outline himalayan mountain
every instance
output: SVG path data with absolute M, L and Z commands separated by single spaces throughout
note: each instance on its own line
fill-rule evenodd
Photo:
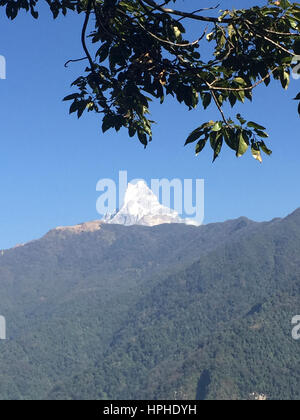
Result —
M 130 185 L 121 210 L 103 220 L 53 229 L 42 238 L 0 253 L 0 314 L 6 317 L 8 339 L 0 341 L 0 400 L 113 400 L 156 399 L 233 400 L 265 399 L 272 400 L 300 400 L 300 371 L 299 362 L 300 342 L 292 338 L 292 318 L 300 312 L 300 209 L 285 218 L 259 223 L 243 217 L 225 222 L 199 226 L 189 225 L 171 210 L 163 208 L 144 184 Z
M 136 225 L 153 226 L 170 223 L 183 223 L 197 226 L 197 222 L 195 220 L 186 218 L 185 219 L 181 218 L 177 212 L 165 206 L 161 205 L 157 197 L 147 185 L 144 181 L 140 181 L 135 184 L 129 183 L 128 186 L 121 209 L 105 216 L 104 221 L 110 224 L 119 224 L 127 226 Z

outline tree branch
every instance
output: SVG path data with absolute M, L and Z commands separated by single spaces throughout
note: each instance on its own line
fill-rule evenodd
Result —
M 253 33 L 253 35 L 254 35 L 263 39 L 271 43 L 277 47 L 279 49 L 285 52 L 290 55 L 294 55 L 293 53 L 285 48 L 280 44 L 276 42 L 270 38 L 265 35 L 265 34 L 255 27 L 254 29 L 253 27 L 254 25 L 249 20 L 245 20 L 245 25 L 248 27 L 249 31 Z
M 88 57 L 82 57 L 84 58 L 76 59 L 71 59 L 67 61 L 64 65 L 64 67 L 65 67 L 67 68 L 69 63 L 73 62 L 72 63 L 83 61 L 88 59 Z
M 89 62 L 91 69 L 91 70 L 95 77 L 96 75 L 94 63 L 92 59 L 88 49 L 86 45 L 86 32 L 89 21 L 90 16 L 91 12 L 92 4 L 92 0 L 88 0 L 86 14 L 82 30 L 81 39 L 82 45 L 85 53 Z
M 166 43 L 174 47 L 186 47 L 193 46 L 199 43 L 204 37 L 207 31 L 207 29 L 205 29 L 204 33 L 199 38 L 192 42 L 184 43 L 175 43 L 168 40 L 163 39 L 154 34 L 146 29 L 140 22 L 136 21 L 137 24 L 147 33 L 155 39 L 159 41 L 160 42 Z
M 216 105 L 221 115 L 224 122 L 227 126 L 229 126 L 228 122 L 226 118 L 223 110 L 215 93 L 210 87 L 209 83 L 207 82 L 205 82 L 209 89 Z
M 195 15 L 196 12 L 185 12 L 167 8 L 160 6 L 152 0 L 143 0 L 143 2 L 147 4 L 156 9 L 168 14 L 171 14 L 183 17 L 184 18 L 189 18 L 205 22 L 220 23 L 220 22 L 219 18 L 211 17 L 207 17 L 203 16 Z M 223 24 L 224 23 L 230 23 L 235 19 L 222 19 Z
M 220 8 L 220 4 L 217 5 L 212 7 L 199 9 L 194 11 L 195 12 L 191 12 L 192 15 L 196 15 L 194 14 L 198 13 L 210 10 L 216 10 L 219 6 Z M 178 19 L 177 22 L 179 22 L 188 17 L 182 17 Z
M 243 88 L 232 88 L 220 87 L 214 86 L 214 83 L 218 82 L 216 81 L 211 84 L 210 85 L 207 81 L 207 84 L 210 90 L 219 91 L 239 92 L 242 91 L 250 91 L 254 89 L 261 84 L 271 77 L 271 76 L 277 69 L 281 67 L 281 64 L 273 69 L 263 78 L 251 86 L 247 86 Z

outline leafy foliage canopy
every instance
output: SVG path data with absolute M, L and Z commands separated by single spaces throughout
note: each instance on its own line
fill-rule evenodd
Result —
M 166 0 L 163 4 L 150 0 L 46 0 L 55 19 L 61 12 L 64 16 L 68 10 L 85 15 L 82 31 L 82 41 L 85 57 L 76 61 L 87 60 L 88 64 L 84 74 L 72 83 L 78 90 L 64 98 L 71 101 L 70 113 L 77 113 L 79 118 L 85 111 L 103 114 L 102 132 L 114 128 L 117 132 L 123 127 L 127 128 L 130 138 L 136 135 L 145 148 L 152 139 L 152 126 L 154 121 L 150 119 L 149 104 L 156 97 L 162 104 L 168 94 L 191 109 L 201 105 L 205 109 L 213 102 L 220 112 L 220 120 L 203 123 L 188 136 L 186 144 L 195 143 L 197 155 L 209 142 L 213 150 L 214 160 L 218 157 L 225 142 L 240 158 L 250 146 L 254 159 L 262 161 L 261 152 L 272 154 L 265 142 L 268 135 L 262 125 L 246 120 L 238 113 L 235 121 L 226 117 L 223 106 L 228 101 L 233 108 L 237 103 L 252 99 L 254 89 L 261 84 L 269 85 L 272 79 L 278 80 L 284 89 L 288 88 L 292 72 L 297 73 L 297 59 L 300 54 L 300 4 L 285 0 L 267 1 L 265 6 L 234 10 L 219 10 L 219 6 L 190 11 L 169 8 L 170 3 L 182 4 L 177 0 Z M 37 0 L 0 0 L 0 5 L 6 7 L 7 18 L 14 19 L 22 8 L 29 11 L 34 18 L 38 18 Z M 192 21 L 199 23 L 199 37 L 195 40 L 188 39 L 187 30 Z M 207 52 L 206 42 L 211 44 L 211 56 L 207 59 L 202 58 L 203 52 Z M 96 46 L 95 54 L 91 53 L 87 38 Z M 300 92 L 294 100 L 300 101 Z M 298 109 L 300 115 L 300 102 Z

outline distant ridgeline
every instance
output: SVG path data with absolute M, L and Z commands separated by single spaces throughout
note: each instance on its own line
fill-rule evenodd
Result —
M 283 220 L 277 219 L 267 223 L 255 223 L 243 218 L 229 222 L 198 227 L 181 224 L 160 225 L 155 227 L 114 225 L 97 222 L 73 228 L 56 228 L 40 240 L 4 252 L 0 259 L 0 307 L 9 324 L 8 339 L 0 343 L 0 399 L 252 399 L 300 399 L 300 341 L 293 340 L 291 320 L 300 312 L 300 210 Z

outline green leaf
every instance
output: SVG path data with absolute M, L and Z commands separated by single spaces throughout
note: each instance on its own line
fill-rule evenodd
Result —
M 239 91 L 238 92 L 237 90 L 236 95 L 239 101 L 244 103 L 245 101 L 245 91 L 243 90 Z
M 105 43 L 99 48 L 96 54 L 99 58 L 99 62 L 101 63 L 102 62 L 108 57 L 110 48 L 110 44 L 109 43 Z
M 239 85 L 243 86 L 247 86 L 247 85 L 246 81 L 242 78 L 240 77 L 238 77 L 234 79 L 234 83 L 235 82 Z
M 209 93 L 205 93 L 203 99 L 203 106 L 205 110 L 210 104 L 212 100 L 212 95 Z
M 220 131 L 221 130 L 223 126 L 222 122 L 218 121 L 220 122 L 217 122 L 212 126 L 211 131 L 216 132 Z
M 102 129 L 103 133 L 104 133 L 115 126 L 114 120 L 114 116 L 110 115 L 105 115 L 103 119 L 102 125 Z
M 69 112 L 71 114 L 77 111 L 79 106 L 79 102 L 76 100 L 71 104 Z
M 229 95 L 229 100 L 231 107 L 235 107 L 233 106 L 235 105 L 237 101 L 237 98 L 231 91 Z
M 173 29 L 175 36 L 177 39 L 181 37 L 181 32 L 178 26 L 174 26 Z
M 234 129 L 232 128 L 225 128 L 224 132 L 224 136 L 226 144 L 233 150 L 236 152 L 238 147 L 238 142 L 237 135 Z
M 272 151 L 269 149 L 267 147 L 263 141 L 260 142 L 260 147 L 263 152 L 269 156 L 272 155 Z
M 260 149 L 254 146 L 253 145 L 251 149 L 252 155 L 254 158 L 255 159 L 261 163 L 262 163 L 262 159 L 260 150 L 258 150 Z
M 139 140 L 144 146 L 146 148 L 148 144 L 147 137 L 145 133 L 143 131 L 139 130 L 138 131 L 138 136 Z
M 266 130 L 266 128 L 254 122 L 251 121 L 247 123 L 247 126 L 251 128 L 253 128 L 259 130 Z
M 262 131 L 255 129 L 256 134 L 260 137 L 263 138 L 268 138 L 269 136 L 268 134 Z
M 80 118 L 85 110 L 87 105 L 88 101 L 84 100 L 78 103 L 78 107 L 77 114 L 78 118 Z
M 281 81 L 282 87 L 286 90 L 288 89 L 290 82 L 290 76 L 288 72 L 284 71 L 281 75 L 280 79 Z
M 69 95 L 64 98 L 63 101 L 67 101 L 76 99 L 80 97 L 80 94 L 79 93 L 75 93 L 70 95 Z
M 199 141 L 196 146 L 195 151 L 197 157 L 199 153 L 203 150 L 206 145 L 208 137 L 206 137 L 206 138 Z
M 204 132 L 203 131 L 200 126 L 199 128 L 195 129 L 188 137 L 185 143 L 185 146 L 189 144 L 194 142 L 202 136 Z
M 236 155 L 238 157 L 240 157 L 245 154 L 248 149 L 249 145 L 249 143 L 248 139 L 245 139 L 243 135 L 243 133 L 240 133 L 238 137 L 239 143 L 238 145 L 238 149 Z
M 213 149 L 214 147 L 214 151 L 213 162 L 217 159 L 221 151 L 223 143 L 223 137 L 221 133 L 219 135 L 218 133 Z

